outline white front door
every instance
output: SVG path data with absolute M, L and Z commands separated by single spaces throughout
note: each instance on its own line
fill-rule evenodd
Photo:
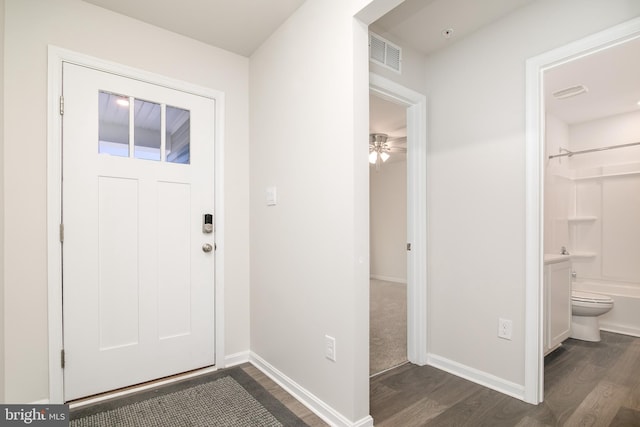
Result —
M 214 364 L 214 234 L 206 229 L 214 209 L 214 124 L 215 100 L 64 62 L 63 69 L 64 114 L 63 119 L 63 324 L 65 357 L 64 392 L 67 401 Z

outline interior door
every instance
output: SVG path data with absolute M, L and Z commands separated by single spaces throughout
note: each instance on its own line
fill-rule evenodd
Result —
M 214 204 L 214 124 L 215 100 L 76 65 L 65 63 L 63 67 L 64 112 L 63 117 L 63 325 L 65 354 L 64 393 L 67 401 L 214 364 L 214 238 L 212 217 Z

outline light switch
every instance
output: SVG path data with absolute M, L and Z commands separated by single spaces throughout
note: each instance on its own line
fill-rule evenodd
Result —
M 267 206 L 275 206 L 277 203 L 277 196 L 276 187 L 274 186 L 272 187 L 267 187 L 266 192 L 266 202 Z

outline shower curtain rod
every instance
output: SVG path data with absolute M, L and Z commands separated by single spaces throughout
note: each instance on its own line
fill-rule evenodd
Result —
M 572 152 L 572 151 L 565 149 L 561 147 L 560 150 L 565 152 L 558 154 L 548 156 L 548 159 L 551 159 L 559 157 L 570 157 L 576 155 L 594 152 L 603 151 L 614 149 L 640 145 L 640 142 L 635 142 L 631 143 L 604 147 L 584 150 Z

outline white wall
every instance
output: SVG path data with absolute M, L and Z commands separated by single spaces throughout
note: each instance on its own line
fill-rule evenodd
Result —
M 368 416 L 368 231 L 368 165 L 368 105 L 367 28 L 355 24 L 353 17 L 362 1 L 326 0 L 307 0 L 296 12 L 250 59 L 251 118 L 251 350 L 289 378 L 326 403 L 348 420 L 355 422 Z M 336 338 L 337 362 L 325 359 L 325 333 Z M 277 186 L 278 204 L 270 207 L 265 204 L 265 188 Z
M 47 45 L 50 44 L 226 92 L 225 134 L 225 208 L 226 224 L 225 273 L 226 353 L 230 354 L 249 350 L 249 338 L 248 203 L 248 59 L 180 36 L 77 0 L 6 0 L 4 99 L 9 108 L 4 111 L 5 126 L 4 141 L 5 216 L 3 225 L 5 258 L 4 283 L 6 401 L 25 403 L 48 398 L 46 205 L 47 111 Z
M 406 251 L 407 235 L 407 175 L 407 164 L 405 160 L 384 163 L 377 172 L 374 166 L 370 167 L 370 264 L 371 276 L 378 279 L 406 283 L 407 277 L 407 255 Z
M 436 355 L 498 378 L 507 384 L 524 385 L 525 233 L 525 60 L 529 58 L 640 15 L 640 2 L 632 0 L 539 0 L 427 58 L 427 80 L 429 104 L 428 200 L 429 242 L 429 326 L 430 351 Z M 497 339 L 497 321 L 499 317 L 513 319 L 513 341 Z
M 4 293 L 4 245 L 0 242 L 0 341 L 0 402 L 5 402 L 5 351 L 4 338 L 5 334 Z M 4 70 L 5 10 L 5 0 L 0 0 L 0 37 L 0 164 L 4 165 L 4 91 Z M 0 241 L 4 242 L 4 179 L 4 167 L 0 176 Z

